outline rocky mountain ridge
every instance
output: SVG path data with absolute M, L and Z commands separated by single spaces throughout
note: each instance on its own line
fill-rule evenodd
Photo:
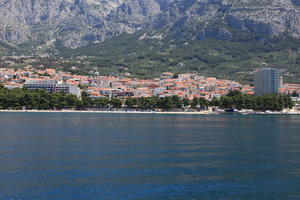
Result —
M 28 45 L 38 48 L 53 48 L 56 41 L 61 41 L 65 47 L 76 48 L 93 43 L 99 43 L 124 33 L 144 32 L 140 39 L 151 38 L 192 38 L 200 40 L 207 38 L 213 38 L 223 40 L 230 40 L 235 37 L 233 32 L 252 33 L 273 36 L 289 35 L 296 38 L 300 38 L 300 0 L 20 0 L 16 1 L 8 0 L 0 0 L 0 41 L 13 46 Z

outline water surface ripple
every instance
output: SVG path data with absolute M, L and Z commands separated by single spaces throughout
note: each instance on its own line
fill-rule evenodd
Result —
M 170 199 L 174 200 L 193 199 L 218 200 L 281 200 L 285 199 L 300 200 L 300 116 L 250 116 L 224 115 L 212 116 L 125 114 L 35 113 L 0 113 L 0 200 L 44 200 L 127 199 Z

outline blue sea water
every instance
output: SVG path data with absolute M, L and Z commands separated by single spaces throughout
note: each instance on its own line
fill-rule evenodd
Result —
M 205 115 L 106 114 L 36 113 L 0 113 L 0 200 L 78 200 L 151 199 L 166 199 L 179 200 L 183 199 L 228 200 L 295 200 L 300 199 L 300 116 L 271 116 Z

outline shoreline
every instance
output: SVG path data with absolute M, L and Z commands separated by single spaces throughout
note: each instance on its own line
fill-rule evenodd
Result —
M 179 115 L 300 115 L 300 112 L 286 112 L 282 113 L 280 112 L 268 113 L 264 112 L 246 113 L 222 113 L 207 111 L 183 112 L 185 111 L 179 112 L 181 111 L 169 111 L 171 112 L 165 111 L 87 111 L 67 110 L 0 110 L 0 113 L 80 113 L 101 114 L 152 114 Z
M 169 111 L 171 112 L 155 111 L 85 111 L 67 110 L 0 110 L 0 113 L 84 113 L 111 114 L 180 114 L 191 115 L 189 114 L 196 115 L 202 115 L 215 114 L 219 114 L 217 113 L 209 113 L 208 111 L 196 112 L 175 112 Z

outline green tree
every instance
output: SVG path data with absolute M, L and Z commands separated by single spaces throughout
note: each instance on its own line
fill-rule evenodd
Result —
M 190 105 L 190 100 L 188 98 L 184 98 L 182 101 L 183 105 L 186 107 Z
M 95 107 L 100 108 L 108 108 L 109 106 L 110 101 L 109 100 L 108 98 L 96 98 L 94 101 L 94 103 Z
M 130 97 L 126 99 L 125 104 L 128 108 L 136 108 L 138 104 L 138 100 L 139 99 Z
M 214 98 L 210 101 L 210 105 L 216 107 L 220 106 L 221 104 L 220 99 L 219 99 L 215 97 L 212 97 Z
M 298 97 L 300 95 L 295 91 L 293 91 L 292 97 Z
M 122 101 L 121 100 L 116 98 L 112 98 L 110 101 L 110 105 L 111 104 L 113 108 L 121 108 L 122 106 Z
M 174 107 L 172 99 L 172 97 L 168 97 L 170 96 L 166 97 L 160 100 L 160 104 L 159 102 L 160 108 L 167 110 L 173 109 Z
M 174 108 L 178 108 L 178 109 L 182 108 L 183 103 L 182 102 L 178 96 L 172 96 L 172 103 Z
M 191 107 L 194 109 L 198 108 L 200 105 L 199 99 L 195 97 L 195 99 L 194 97 L 192 101 L 191 102 Z

